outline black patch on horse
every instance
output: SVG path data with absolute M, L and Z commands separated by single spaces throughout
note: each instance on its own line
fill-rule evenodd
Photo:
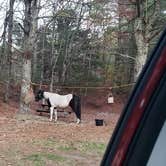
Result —
M 46 100 L 46 101 L 49 108 L 51 107 L 51 104 L 49 99 Z
M 77 118 L 81 120 L 81 100 L 79 96 L 73 95 L 73 97 L 70 102 L 69 105 L 75 113 L 77 117 Z

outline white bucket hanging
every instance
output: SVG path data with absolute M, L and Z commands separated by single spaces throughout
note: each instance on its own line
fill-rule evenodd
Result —
M 108 104 L 113 104 L 114 102 L 114 98 L 112 93 L 111 91 L 108 95 L 108 100 L 107 98 L 108 102 L 107 100 Z
M 110 104 L 114 103 L 114 97 L 113 96 L 109 96 L 108 99 L 108 104 Z

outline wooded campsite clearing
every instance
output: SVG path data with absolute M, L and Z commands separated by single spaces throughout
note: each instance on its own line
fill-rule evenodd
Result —
M 58 118 L 58 122 L 49 122 L 49 115 L 46 113 L 41 116 L 34 109 L 39 106 L 34 102 L 33 108 L 31 112 L 27 114 L 22 114 L 18 113 L 18 104 L 14 101 L 10 101 L 8 105 L 2 102 L 0 104 L 0 145 L 1 149 L 0 156 L 0 165 L 28 166 L 30 165 L 39 166 L 52 166 L 61 165 L 66 166 L 70 165 L 74 166 L 78 165 L 80 166 L 95 165 L 93 166 L 99 165 L 108 142 L 117 121 L 119 117 L 119 111 L 123 105 L 120 101 L 111 107 L 107 103 L 100 105 L 102 101 L 101 98 L 95 105 L 87 102 L 86 105 L 82 106 L 82 124 L 75 124 L 74 121 L 75 116 L 74 113 L 68 114 L 64 114 L 59 111 Z M 107 125 L 101 126 L 96 126 L 94 118 L 103 118 Z M 95 97 L 91 97 L 92 101 L 97 100 L 96 95 Z

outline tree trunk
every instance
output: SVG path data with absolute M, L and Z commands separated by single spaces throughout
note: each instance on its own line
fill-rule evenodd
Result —
M 118 25 L 119 23 L 118 28 L 118 48 L 120 49 L 116 50 L 120 53 L 118 56 L 118 53 L 115 57 L 114 72 L 114 86 L 121 86 L 123 83 L 124 67 L 123 69 L 124 65 L 124 58 L 119 55 L 122 54 L 123 54 L 124 48 L 123 50 L 124 40 L 121 36 L 122 32 L 123 34 L 122 27 L 123 29 L 122 24 L 123 20 L 121 14 L 121 10 L 120 6 L 118 10 L 119 14 L 119 18 L 118 21 L 119 21 Z M 116 89 L 115 92 L 118 93 L 122 90 L 119 88 L 120 89 Z M 121 2 L 121 1 L 122 0 L 118 1 Z
M 146 16 L 145 16 L 142 14 L 144 9 L 144 2 L 137 1 L 136 6 L 137 4 L 137 17 L 135 20 L 135 26 L 134 24 L 135 32 L 135 37 L 137 48 L 137 53 L 135 65 L 134 76 L 134 80 L 136 81 L 146 61 L 148 54 L 150 42 L 155 36 L 155 34 L 159 34 L 153 31 L 154 27 L 154 26 L 160 13 L 160 1 L 158 0 L 156 0 L 153 5 L 154 5 L 154 10 L 153 15 L 147 16 L 147 10 L 146 12 Z
M 8 19 L 8 38 L 7 53 L 7 72 L 6 77 L 5 88 L 5 92 L 6 92 L 4 97 L 4 101 L 7 102 L 8 102 L 10 87 L 11 75 L 12 59 L 11 61 L 12 55 L 12 39 L 13 23 L 13 11 L 14 13 L 13 9 L 15 1 L 16 0 L 10 0 L 9 7 L 10 5 L 9 9 L 8 14 L 9 12 Z
M 51 55 L 52 61 L 51 59 L 52 64 L 51 67 L 52 65 L 51 71 L 51 75 L 50 88 L 49 88 L 52 93 L 53 89 L 54 81 L 55 70 L 56 62 L 58 62 L 54 59 L 56 59 L 55 50 L 55 21 L 56 21 L 54 18 L 53 23 L 53 28 L 52 35 L 51 50 Z M 55 8 L 54 6 L 53 15 L 55 12 Z
M 35 40 L 34 45 L 34 50 L 32 62 L 33 62 L 32 65 L 32 80 L 35 81 L 36 81 L 37 67 L 37 35 L 38 23 L 38 19 L 37 18 L 40 10 L 39 6 L 40 7 L 41 0 L 39 0 L 38 5 L 37 4 L 38 8 L 35 9 L 37 10 L 34 10 L 34 12 L 33 17 L 34 17 L 32 25 L 33 24 L 34 25 L 34 29 L 35 33 L 34 32 L 35 37 L 34 35 Z
M 135 37 L 137 48 L 137 54 L 135 64 L 134 77 L 134 81 L 136 81 L 146 61 L 147 55 L 148 54 L 149 42 L 148 44 L 145 40 L 144 28 L 143 30 L 144 25 L 142 19 L 143 18 L 137 18 L 137 20 L 135 22 Z
M 36 39 L 35 38 L 36 35 L 34 34 L 36 33 L 35 24 L 36 19 L 34 16 L 37 9 L 37 0 L 26 0 L 24 1 L 25 5 L 25 9 L 24 27 L 24 55 L 23 59 L 22 78 L 21 88 L 20 105 L 20 112 L 22 112 L 24 113 L 29 111 L 30 109 L 30 103 L 28 103 L 25 101 L 25 97 L 27 96 L 29 91 L 31 88 L 31 65 L 32 55 L 34 43 Z
M 1 72 L 0 73 L 1 73 L 0 77 L 2 77 L 0 79 L 4 79 L 5 75 L 4 73 L 6 72 L 5 69 L 6 69 L 5 66 L 7 65 L 5 65 L 7 61 L 6 52 L 7 51 L 6 46 L 7 48 L 6 38 L 7 34 L 6 36 L 7 30 L 8 17 L 8 13 L 6 10 L 6 16 L 4 22 L 3 30 L 2 39 L 2 48 L 0 53 L 1 55 L 0 66 Z
M 72 56 L 71 52 L 72 46 L 73 41 L 76 34 L 78 32 L 81 25 L 81 22 L 83 18 L 83 8 L 84 6 L 82 5 L 79 15 L 79 20 L 78 18 L 77 26 L 75 32 L 73 32 L 67 31 L 66 40 L 65 54 L 63 63 L 62 67 L 63 65 L 61 76 L 61 83 L 63 83 L 64 84 L 66 79 L 67 71 L 69 71 L 69 67 L 71 63 L 70 60 L 71 56 Z
M 41 66 L 40 79 L 40 88 L 39 86 L 40 90 L 42 87 L 44 76 L 44 55 L 45 47 L 46 33 L 46 26 L 44 29 L 44 33 L 42 35 L 42 46 L 41 59 Z

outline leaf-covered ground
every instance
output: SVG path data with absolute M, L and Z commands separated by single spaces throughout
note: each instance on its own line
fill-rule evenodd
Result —
M 82 119 L 82 123 L 78 125 L 73 122 L 75 118 L 74 114 L 68 114 L 58 113 L 58 122 L 49 122 L 48 118 L 48 114 L 43 114 L 42 116 L 35 112 L 35 110 L 38 105 L 32 107 L 32 111 L 28 114 L 18 114 L 18 103 L 13 101 L 8 104 L 1 102 L 0 103 L 0 165 L 7 166 L 71 166 L 85 166 L 89 165 L 94 166 L 100 165 L 101 160 L 108 142 L 111 136 L 113 130 L 119 117 L 119 110 L 121 106 L 117 106 L 111 107 L 107 105 L 102 107 L 95 103 L 95 105 L 90 103 L 86 105 L 86 109 L 83 104 Z M 95 118 L 103 118 L 106 122 L 104 126 L 95 126 Z

